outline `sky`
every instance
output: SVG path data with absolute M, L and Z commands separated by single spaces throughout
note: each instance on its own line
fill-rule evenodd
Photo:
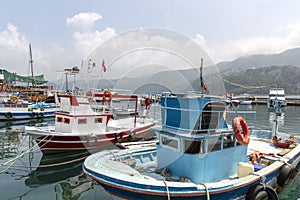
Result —
M 137 29 L 148 27 L 153 27 L 175 31 L 191 39 L 201 46 L 215 63 L 233 60 L 239 57 L 260 54 L 278 53 L 291 48 L 300 47 L 300 1 L 296 0 L 225 0 L 122 0 L 111 0 L 107 1 L 101 0 L 53 0 L 49 1 L 29 0 L 23 1 L 11 0 L 1 2 L 0 13 L 0 67 L 15 72 L 20 75 L 26 75 L 30 74 L 29 61 L 29 43 L 32 47 L 34 74 L 45 74 L 46 80 L 55 80 L 59 71 L 79 65 L 98 47 L 106 41 L 119 35 Z M 106 54 L 110 53 L 109 46 Z

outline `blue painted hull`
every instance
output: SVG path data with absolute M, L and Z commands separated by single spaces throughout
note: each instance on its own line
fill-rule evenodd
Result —
M 117 196 L 128 199 L 166 199 L 168 196 L 168 192 L 171 199 L 179 199 L 184 200 L 193 199 L 207 199 L 207 194 L 205 189 L 199 189 L 195 187 L 168 187 L 164 187 L 152 185 L 148 185 L 145 181 L 145 184 L 139 184 L 126 181 L 120 179 L 116 179 L 94 171 L 89 169 L 83 164 L 83 169 L 84 173 L 92 178 L 98 182 L 109 192 Z M 237 199 L 244 198 L 247 192 L 250 188 L 252 186 L 260 183 L 260 178 L 259 176 L 254 180 L 248 181 L 244 181 L 223 187 L 209 189 L 209 193 L 210 199 L 218 199 L 222 200 L 227 199 Z M 266 177 L 265 182 L 268 185 L 272 187 L 276 185 L 277 177 L 279 173 L 282 166 L 280 166 L 263 175 Z M 299 162 L 300 153 L 299 153 L 292 157 L 288 163 L 292 165 L 297 165 Z
M 15 111 L 9 112 L 10 114 L 9 118 L 7 112 L 0 112 L 0 121 L 5 121 L 22 120 L 32 119 L 45 118 L 50 118 L 55 116 L 54 113 L 58 110 L 50 110 L 48 111 L 30 112 L 26 111 L 22 112 L 13 112 Z

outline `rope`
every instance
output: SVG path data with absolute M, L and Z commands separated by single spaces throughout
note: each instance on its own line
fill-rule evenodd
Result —
M 33 166 L 15 165 L 4 165 L 2 166 L 7 166 L 19 168 L 44 168 L 58 166 L 64 165 L 79 161 L 84 159 L 88 156 L 84 156 L 84 157 L 79 158 L 69 161 L 68 161 L 57 163 L 45 165 Z
M 198 184 L 203 185 L 206 191 L 207 200 L 210 200 L 210 197 L 208 188 L 204 183 L 200 183 Z
M 165 180 L 163 180 L 164 183 L 166 187 L 167 191 L 168 200 L 170 200 L 170 195 L 168 186 Z
M 26 151 L 22 153 L 14 158 L 2 164 L 0 164 L 0 166 L 7 166 L 7 168 L 3 169 L 5 170 L 0 171 L 0 174 L 4 173 L 6 171 L 12 166 L 14 165 L 14 164 L 17 160 L 18 159 L 23 156 L 27 153 L 31 151 L 36 147 L 47 138 L 45 137 L 37 143 Z M 54 136 L 53 134 L 49 141 L 48 142 L 44 144 L 47 144 Z M 10 163 L 12 164 L 9 164 Z

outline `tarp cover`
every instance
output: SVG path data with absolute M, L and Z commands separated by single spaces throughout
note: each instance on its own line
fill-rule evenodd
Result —
M 32 77 L 30 76 L 22 76 L 18 75 L 15 73 L 8 72 L 7 70 L 1 69 L 0 72 L 0 79 L 5 80 L 8 82 L 17 82 L 32 83 Z M 37 85 L 41 85 L 48 82 L 48 81 L 45 80 L 44 75 L 37 75 L 39 76 L 34 76 L 35 84 Z

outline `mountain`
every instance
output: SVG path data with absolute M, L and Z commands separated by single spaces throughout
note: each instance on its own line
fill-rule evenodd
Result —
M 252 94 L 268 94 L 270 88 L 284 88 L 287 95 L 300 95 L 300 82 L 299 84 L 300 76 L 300 67 L 297 67 L 289 65 L 283 66 L 276 66 L 257 68 L 253 68 L 244 70 L 234 71 L 236 72 L 231 71 L 231 73 L 224 73 L 222 74 L 226 91 L 230 93 L 239 94 L 247 93 Z
M 300 48 L 294 48 L 278 54 L 267 54 L 255 55 L 247 57 L 242 57 L 232 61 L 218 63 L 217 66 L 220 73 L 217 75 L 213 73 L 213 67 L 208 66 L 204 66 L 204 81 L 211 87 L 210 92 L 216 91 L 217 94 L 223 94 L 224 84 L 226 91 L 237 94 L 247 93 L 258 94 L 268 94 L 269 87 L 282 87 L 286 89 L 286 94 L 300 94 L 300 85 L 298 82 L 300 79 L 300 68 L 294 66 L 300 66 Z M 170 91 L 183 92 L 190 91 L 192 87 L 196 90 L 200 90 L 199 71 L 194 69 L 188 70 L 177 70 L 163 71 L 150 73 L 144 76 L 132 78 L 124 77 L 122 79 L 112 80 L 107 80 L 103 79 L 97 84 L 97 88 L 111 88 L 127 90 L 136 93 L 158 93 L 164 91 Z M 88 81 L 84 83 L 78 83 L 81 89 L 91 88 L 95 84 Z M 70 83 L 68 88 L 72 88 L 72 83 Z M 87 84 L 84 88 L 83 86 Z
M 266 54 L 254 55 L 246 57 L 241 57 L 235 60 L 231 61 L 221 62 L 217 64 L 218 69 L 221 71 L 233 70 L 242 69 L 265 67 L 277 65 L 278 66 L 291 65 L 296 66 L 300 66 L 300 48 L 293 48 L 295 49 L 290 49 L 278 54 Z

